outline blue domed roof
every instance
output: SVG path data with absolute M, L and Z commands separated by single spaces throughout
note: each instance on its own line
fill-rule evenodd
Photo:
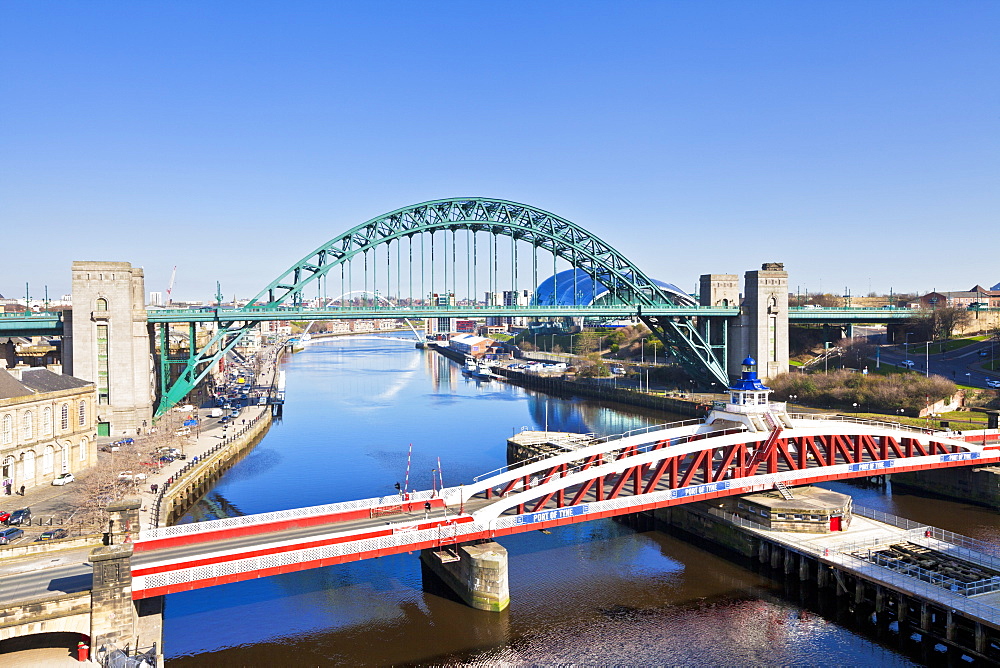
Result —
M 547 278 L 538 285 L 535 292 L 535 305 L 551 306 L 592 305 L 610 293 L 609 289 L 602 283 L 594 279 L 582 269 L 567 269 Z M 654 279 L 653 282 L 662 289 L 680 305 L 691 306 L 697 305 L 696 301 L 677 286 Z
M 768 391 L 771 389 L 764 385 L 757 375 L 756 368 L 756 361 L 750 356 L 744 359 L 742 364 L 745 369 L 741 374 L 741 378 L 733 383 L 730 387 L 730 391 Z

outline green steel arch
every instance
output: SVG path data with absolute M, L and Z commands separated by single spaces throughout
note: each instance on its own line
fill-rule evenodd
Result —
M 289 301 L 299 303 L 303 288 L 342 263 L 377 246 L 400 238 L 443 230 L 460 230 L 483 231 L 525 242 L 549 252 L 586 271 L 593 278 L 602 283 L 623 302 L 633 304 L 672 304 L 676 303 L 635 265 L 611 246 L 572 222 L 532 206 L 504 200 L 484 198 L 453 198 L 426 202 L 402 208 L 372 219 L 327 242 L 303 258 L 261 291 L 247 306 L 273 306 Z
M 653 282 L 642 270 L 613 247 L 574 223 L 546 211 L 524 204 L 492 198 L 448 198 L 404 207 L 365 222 L 320 246 L 297 262 L 264 288 L 241 310 L 301 303 L 304 289 L 354 257 L 395 240 L 443 230 L 468 230 L 509 237 L 546 251 L 587 272 L 590 277 L 606 286 L 616 301 L 635 306 L 637 315 L 643 316 L 642 308 L 655 312 L 656 305 L 676 306 L 676 299 Z M 644 320 L 672 351 L 688 372 L 700 380 L 728 382 L 726 373 L 689 318 L 651 318 L 644 316 Z M 207 374 L 212 365 L 234 346 L 257 322 L 232 320 L 221 322 L 219 330 L 204 349 L 191 358 L 177 379 L 163 392 L 158 414 L 180 402 Z

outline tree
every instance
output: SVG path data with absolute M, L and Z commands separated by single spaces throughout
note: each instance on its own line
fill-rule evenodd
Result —
M 842 349 L 843 362 L 845 366 L 850 368 L 861 369 L 868 365 L 868 360 L 875 356 L 877 347 L 864 338 L 853 338 L 849 339 L 843 339 L 836 344 Z
M 972 318 L 971 314 L 966 308 L 946 307 L 932 310 L 935 336 L 941 339 L 950 339 L 955 329 L 964 327 L 971 323 Z

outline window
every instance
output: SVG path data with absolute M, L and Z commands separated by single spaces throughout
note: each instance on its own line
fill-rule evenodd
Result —
M 54 448 L 51 446 L 46 446 L 44 450 L 42 461 L 42 475 L 53 473 L 54 463 Z
M 793 517 L 793 519 L 797 520 L 801 520 L 803 519 L 803 515 L 801 514 L 794 514 Z
M 769 512 L 765 510 L 761 510 L 760 513 L 761 516 L 765 518 L 769 518 L 770 516 Z
M 79 426 L 84 427 L 86 424 L 86 405 L 85 401 L 80 401 L 78 405 L 78 416 Z
M 775 517 L 778 519 L 786 519 L 786 514 L 782 513 L 776 513 Z
M 26 442 L 32 440 L 34 436 L 33 429 L 33 413 L 30 411 L 26 411 L 22 416 L 22 440 Z
M 80 461 L 84 461 L 87 459 L 88 455 L 89 440 L 85 437 L 81 439 L 79 447 L 80 452 L 79 457 Z
M 30 450 L 25 452 L 23 457 L 24 467 L 24 475 L 27 480 L 33 480 L 35 476 L 35 452 Z
M 69 408 L 68 404 L 63 404 L 61 407 L 61 430 L 65 432 L 69 430 Z
M 4 415 L 0 424 L 0 443 L 9 444 L 13 442 L 13 417 L 9 414 Z
M 40 430 L 42 436 L 50 436 L 52 433 L 52 411 L 51 407 L 44 407 L 41 414 L 41 423 Z
M 108 303 L 107 299 L 99 298 L 96 302 L 96 310 L 100 312 L 104 312 L 108 311 Z
M 109 332 L 108 325 L 100 323 L 97 327 L 97 382 L 98 402 L 102 405 L 107 405 L 110 403 L 109 394 Z

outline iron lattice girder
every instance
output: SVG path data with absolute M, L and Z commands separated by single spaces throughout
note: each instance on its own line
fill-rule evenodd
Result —
M 759 440 L 720 446 L 676 455 L 672 454 L 679 439 L 659 441 L 648 450 L 627 449 L 618 454 L 612 453 L 589 455 L 578 468 L 577 472 L 595 469 L 594 477 L 573 483 L 555 491 L 550 489 L 507 510 L 504 514 L 532 512 L 624 497 L 766 474 L 824 468 L 842 464 L 859 464 L 872 461 L 903 460 L 913 457 L 952 454 L 965 451 L 961 447 L 931 440 L 924 446 L 917 438 L 906 436 L 899 438 L 872 434 L 795 436 L 778 439 L 763 458 L 757 454 L 766 447 L 767 435 L 763 433 Z M 546 471 L 529 473 L 511 480 L 498 488 L 488 488 L 474 496 L 487 499 L 520 493 L 572 474 L 564 462 Z M 629 458 L 650 451 L 662 452 L 663 458 L 640 462 L 615 472 L 597 472 L 599 467 L 612 462 L 627 462 Z M 886 473 L 886 468 L 848 473 L 842 477 L 853 477 Z M 704 438 L 701 433 L 688 438 L 687 442 Z
M 467 230 L 509 237 L 552 253 L 586 272 L 624 300 L 636 304 L 675 304 L 673 300 L 634 264 L 605 242 L 569 221 L 542 210 L 522 204 L 501 200 L 478 198 L 454 198 L 423 203 L 397 210 L 363 223 L 318 248 L 290 268 L 253 298 L 246 306 L 251 307 L 266 297 L 269 305 L 281 303 L 302 293 L 305 286 L 346 261 L 379 245 L 406 237 L 445 230 Z
M 510 237 L 550 252 L 586 272 L 624 302 L 636 305 L 676 305 L 675 301 L 636 266 L 611 246 L 572 222 L 531 206 L 503 200 L 482 198 L 453 198 L 427 202 L 403 208 L 370 220 L 327 242 L 302 259 L 263 289 L 241 310 L 249 311 L 266 297 L 266 306 L 276 306 L 288 300 L 299 304 L 304 287 L 360 253 L 366 253 L 379 245 L 418 234 L 461 229 Z M 173 383 L 158 406 L 158 414 L 181 401 L 209 372 L 214 364 L 257 323 L 248 321 L 231 320 L 219 322 L 219 330 Z M 698 333 L 688 326 L 689 333 L 668 336 L 676 347 L 705 346 Z M 695 360 L 704 359 L 703 364 L 719 366 L 713 360 L 695 352 L 681 356 L 682 361 L 690 372 L 705 376 Z M 725 373 L 711 368 L 707 377 L 725 379 Z M 234 333 L 234 337 L 212 354 L 212 348 Z
M 706 387 L 716 382 L 723 388 L 728 386 L 729 380 L 727 372 L 709 344 L 700 334 L 691 318 L 679 318 L 672 316 L 640 316 L 643 323 L 669 348 L 687 372 Z

